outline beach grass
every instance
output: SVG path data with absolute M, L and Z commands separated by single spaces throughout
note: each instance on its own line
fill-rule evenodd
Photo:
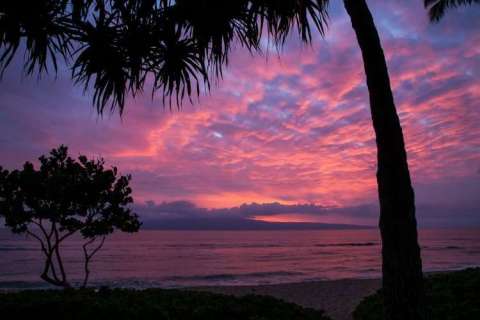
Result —
M 227 319 L 232 320 L 290 320 L 301 319 L 330 320 L 322 311 L 303 307 L 266 296 L 249 295 L 242 297 L 237 297 L 212 293 L 177 290 L 153 289 L 140 290 L 124 289 L 102 289 L 98 290 L 88 289 L 82 290 L 36 290 L 13 292 L 0 294 L 0 314 L 3 319 L 63 319 L 67 320 L 124 319 L 142 319 L 171 320 L 175 319 L 190 320 L 208 319 L 213 320 Z
M 480 268 L 470 268 L 465 270 L 445 273 L 431 275 L 427 277 L 426 285 L 427 293 L 427 297 L 430 307 L 430 318 L 437 320 L 463 320 L 480 319 Z M 382 320 L 383 307 L 382 306 L 382 293 L 380 289 L 378 292 L 363 299 L 353 314 L 355 320 Z

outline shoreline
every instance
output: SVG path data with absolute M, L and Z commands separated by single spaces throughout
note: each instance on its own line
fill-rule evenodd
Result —
M 322 310 L 334 320 L 352 320 L 351 314 L 355 308 L 363 298 L 375 292 L 381 287 L 381 279 L 377 278 L 349 278 L 347 279 L 306 281 L 302 282 L 292 282 L 273 284 L 249 285 L 222 285 L 169 288 L 153 287 L 140 288 L 118 288 L 121 289 L 131 289 L 135 290 L 150 289 L 175 290 L 208 292 L 239 297 L 251 294 L 257 295 L 270 296 L 288 302 L 297 304 L 304 307 Z M 23 291 L 38 290 L 62 290 L 58 288 L 47 287 L 34 289 L 32 288 L 4 288 L 0 289 L 0 294 Z
M 374 293 L 381 288 L 382 280 L 379 276 L 375 278 L 350 278 L 326 280 L 321 280 L 254 285 L 236 285 L 214 286 L 197 286 L 178 289 L 183 290 L 203 291 L 240 297 L 249 294 L 270 296 L 305 307 L 319 310 L 323 310 L 334 320 L 352 320 L 352 313 L 362 299 Z M 430 271 L 424 272 L 425 277 L 465 270 L 472 267 L 446 270 Z M 477 268 L 480 266 L 475 266 L 472 268 Z
M 271 296 L 279 299 L 306 307 L 325 311 L 328 316 L 335 320 L 352 320 L 352 313 L 355 308 L 363 298 L 375 292 L 381 287 L 381 279 L 349 279 L 329 280 L 276 284 L 254 285 L 216 286 L 195 287 L 185 288 L 181 290 L 202 291 L 221 294 L 237 296 L 242 296 L 250 294 Z

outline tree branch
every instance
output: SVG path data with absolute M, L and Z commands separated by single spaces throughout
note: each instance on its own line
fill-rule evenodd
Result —
M 52 246 L 51 237 L 53 236 L 55 228 L 54 227 L 54 223 L 51 223 L 50 233 L 48 232 L 42 222 L 42 219 L 39 219 L 39 221 L 31 220 L 32 223 L 39 227 L 43 234 L 45 238 L 46 246 L 44 244 L 44 251 L 46 258 L 45 264 L 44 265 L 44 269 L 41 275 L 41 278 L 48 282 L 59 286 L 63 286 L 64 281 L 60 280 L 57 274 L 54 262 L 52 260 L 52 255 L 54 254 L 57 243 Z M 52 277 L 47 274 L 51 273 Z M 30 234 L 34 234 L 31 231 Z M 37 237 L 38 240 L 41 237 Z
M 89 266 L 89 264 L 94 255 L 101 249 L 104 243 L 106 237 L 104 236 L 103 236 L 99 244 L 94 250 L 89 253 L 88 252 L 88 246 L 93 243 L 96 239 L 95 237 L 86 242 L 82 247 L 83 247 L 84 257 L 85 258 L 84 265 L 85 276 L 83 281 L 82 288 L 85 288 L 88 282 L 90 273 Z
M 26 230 L 26 233 L 31 236 L 33 237 L 40 242 L 42 252 L 46 255 L 48 255 L 44 241 L 37 235 L 31 231 L 30 230 Z
M 33 232 L 29 230 L 26 230 L 26 233 L 34 238 L 39 241 L 41 246 L 41 250 L 44 254 L 46 259 L 44 264 L 44 268 L 41 274 L 41 278 L 46 281 L 52 284 L 56 285 L 60 285 L 58 279 L 52 278 L 48 275 L 49 271 L 52 270 L 52 263 L 51 259 L 52 253 L 47 247 L 45 244 L 44 240 L 39 236 Z M 54 274 L 53 271 L 52 274 Z
M 57 260 L 58 266 L 59 266 L 62 277 L 62 282 L 64 283 L 65 287 L 70 287 L 69 283 L 68 283 L 60 252 L 59 232 L 58 232 L 55 221 L 52 224 L 54 232 L 55 240 L 54 246 L 54 250 Z
M 38 235 L 27 229 L 27 233 L 39 241 L 46 259 L 45 262 L 43 271 L 41 275 L 41 278 L 48 282 L 57 286 L 70 287 L 67 278 L 60 251 L 60 244 L 66 239 L 79 230 L 76 229 L 61 235 L 57 228 L 56 223 L 52 221 L 50 231 L 48 231 L 40 218 L 39 221 L 32 220 L 31 222 L 39 228 L 45 238 L 45 241 Z M 57 274 L 56 266 L 52 259 L 55 254 L 61 278 L 61 280 Z M 52 237 L 54 237 L 53 242 Z

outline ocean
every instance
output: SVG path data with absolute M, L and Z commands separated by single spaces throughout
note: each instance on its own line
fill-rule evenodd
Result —
M 350 278 L 373 278 L 381 276 L 380 242 L 378 229 L 363 230 L 250 231 L 171 231 L 147 230 L 134 234 L 116 234 L 106 240 L 104 248 L 97 254 L 91 266 L 91 285 L 134 288 L 157 287 L 169 288 L 195 286 L 271 284 L 281 283 Z M 424 269 L 425 272 L 452 270 L 480 265 L 480 229 L 423 229 L 419 231 Z M 41 254 L 37 242 L 24 236 L 13 235 L 7 230 L 0 230 L 0 288 L 6 289 L 19 288 L 41 288 L 46 286 L 39 278 L 42 266 Z M 79 281 L 83 276 L 83 270 L 80 239 L 76 238 L 65 243 L 62 253 L 66 262 L 67 271 L 72 282 Z

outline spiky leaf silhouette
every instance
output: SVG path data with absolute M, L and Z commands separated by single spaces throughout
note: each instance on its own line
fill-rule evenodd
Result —
M 425 6 L 428 10 L 430 19 L 434 22 L 438 22 L 445 14 L 448 9 L 458 8 L 456 7 L 471 5 L 476 4 L 480 4 L 480 0 L 425 0 L 424 2 Z
M 327 12 L 328 0 L 162 0 L 64 0 L 60 1 L 48 0 L 4 0 L 0 5 L 0 64 L 2 72 L 9 65 L 19 48 L 25 43 L 26 59 L 24 64 L 27 74 L 46 72 L 51 64 L 56 72 L 59 58 L 72 69 L 72 78 L 86 90 L 93 89 L 93 104 L 101 115 L 106 109 L 123 111 L 127 95 L 135 96 L 150 84 L 153 94 L 160 90 L 165 104 L 180 106 L 184 99 L 200 95 L 203 90 L 208 91 L 213 80 L 221 77 L 233 44 L 237 43 L 252 52 L 261 52 L 260 40 L 265 33 L 279 45 L 283 45 L 288 34 L 294 30 L 298 30 L 301 40 L 308 43 L 312 37 L 312 26 L 323 34 L 327 25 Z

